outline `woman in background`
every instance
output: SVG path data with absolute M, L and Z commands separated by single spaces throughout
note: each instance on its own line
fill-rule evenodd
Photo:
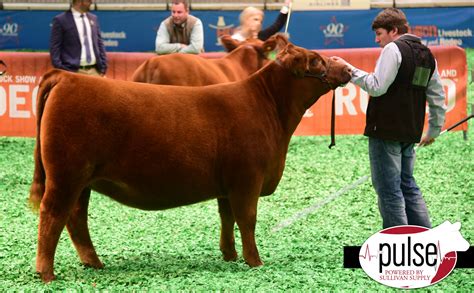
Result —
M 263 41 L 267 40 L 270 37 L 281 30 L 284 26 L 287 20 L 288 16 L 289 8 L 291 0 L 286 0 L 283 7 L 282 7 L 278 16 L 274 23 L 270 26 L 262 30 L 262 24 L 264 16 L 263 11 L 257 8 L 253 7 L 248 7 L 243 10 L 240 15 L 240 27 L 237 31 L 231 37 L 239 41 L 244 41 L 247 39 L 259 39 Z

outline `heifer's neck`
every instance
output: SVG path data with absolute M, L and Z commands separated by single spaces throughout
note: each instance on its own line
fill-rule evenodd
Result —
M 265 56 L 257 51 L 255 48 L 250 45 L 245 45 L 247 46 L 242 46 L 233 51 L 223 59 L 229 60 L 238 64 L 243 69 L 244 69 L 247 74 L 251 74 L 255 72 L 263 66 L 267 60 Z
M 260 88 L 266 92 L 265 96 L 269 98 L 269 102 L 274 104 L 281 125 L 289 139 L 300 122 L 306 110 L 314 104 L 318 100 L 320 96 L 328 92 L 329 87 L 316 78 L 305 78 L 297 77 L 288 70 L 275 62 L 272 62 L 256 75 L 254 77 Z

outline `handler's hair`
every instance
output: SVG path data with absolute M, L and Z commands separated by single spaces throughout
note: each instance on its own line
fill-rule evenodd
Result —
M 374 30 L 381 28 L 385 29 L 389 32 L 396 28 L 397 28 L 399 35 L 404 34 L 408 32 L 408 22 L 406 17 L 404 13 L 400 10 L 396 8 L 386 8 L 377 15 L 372 23 L 372 30 L 376 31 Z
M 175 5 L 182 4 L 184 5 L 186 11 L 189 11 L 189 2 L 186 0 L 172 0 L 171 3 L 171 5 Z
M 264 15 L 263 11 L 255 7 L 250 6 L 248 7 L 247 7 L 241 12 L 239 17 L 240 23 L 241 26 L 245 21 L 248 18 L 256 14 L 261 15 L 263 21 Z

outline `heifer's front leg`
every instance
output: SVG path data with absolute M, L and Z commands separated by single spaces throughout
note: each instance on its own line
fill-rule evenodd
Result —
M 59 190 L 48 186 L 40 205 L 40 212 L 37 256 L 36 263 L 36 269 L 41 278 L 44 282 L 49 282 L 55 279 L 54 270 L 54 257 L 59 238 L 68 218 L 72 205 L 77 197 L 72 193 L 60 193 Z M 54 183 L 50 183 L 50 185 L 54 185 Z
M 223 255 L 225 261 L 233 261 L 237 259 L 237 253 L 235 248 L 234 227 L 235 220 L 232 211 L 228 198 L 219 198 L 218 200 L 219 212 L 221 220 L 220 249 Z
M 255 240 L 255 233 L 257 209 L 257 205 L 259 193 L 246 193 L 232 194 L 230 197 L 230 201 L 233 213 L 241 234 L 243 250 L 243 256 L 246 262 L 249 266 L 254 267 L 264 265 L 259 256 L 259 255 Z
M 73 243 L 83 264 L 95 268 L 103 268 L 103 264 L 98 257 L 90 237 L 87 221 L 88 215 L 88 207 L 91 189 L 87 188 L 82 192 L 80 197 L 73 209 L 69 219 L 66 225 L 70 236 Z

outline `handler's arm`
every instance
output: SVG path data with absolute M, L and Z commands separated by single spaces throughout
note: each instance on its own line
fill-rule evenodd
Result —
M 421 146 L 426 146 L 434 142 L 434 140 L 440 133 L 445 121 L 445 114 L 447 108 L 445 104 L 445 95 L 443 87 L 438 71 L 437 64 L 435 70 L 430 81 L 429 80 L 428 86 L 426 92 L 427 101 L 429 109 L 428 130 L 426 134 L 422 139 L 419 144 Z
M 368 73 L 349 64 L 352 70 L 352 82 L 360 87 L 368 93 L 372 97 L 377 97 L 386 93 L 388 89 L 395 79 L 397 75 L 401 62 L 401 54 L 396 44 L 392 42 L 384 47 L 380 56 L 377 61 L 375 69 L 373 73 Z
M 204 43 L 204 39 L 203 28 L 202 22 L 198 19 L 193 27 L 190 38 L 190 44 L 180 49 L 179 52 L 182 53 L 198 54 L 202 51 Z

